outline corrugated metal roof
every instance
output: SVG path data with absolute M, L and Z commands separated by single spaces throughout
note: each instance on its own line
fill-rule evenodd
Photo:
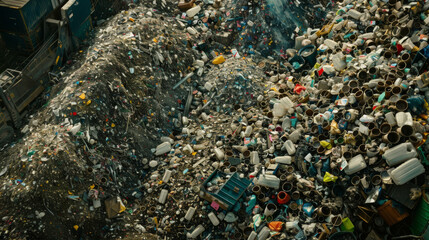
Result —
M 5 7 L 20 9 L 21 8 L 27 3 L 30 1 L 28 0 L 0 0 L 0 6 Z

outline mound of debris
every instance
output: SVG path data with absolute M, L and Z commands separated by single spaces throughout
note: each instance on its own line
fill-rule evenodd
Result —
M 123 198 L 140 198 L 141 179 L 145 176 L 147 166 L 141 159 L 152 155 L 151 148 L 155 147 L 158 136 L 171 134 L 174 127 L 174 121 L 180 112 L 179 103 L 186 92 L 181 89 L 172 90 L 170 86 L 189 71 L 198 52 L 188 50 L 181 40 L 186 40 L 186 35 L 175 27 L 174 21 L 163 21 L 148 9 L 136 8 L 126 21 L 133 25 L 123 23 L 123 15 L 116 16 L 96 33 L 93 45 L 78 55 L 74 64 L 63 74 L 61 83 L 51 93 L 52 97 L 43 109 L 38 112 L 22 130 L 26 133 L 21 141 L 2 153 L 1 196 L 2 209 L 3 223 L 2 237 L 17 238 L 69 239 L 74 234 L 73 225 L 78 229 L 84 228 L 88 238 L 103 238 L 114 229 L 107 227 L 106 215 L 93 210 L 101 208 L 100 201 L 119 196 Z M 92 205 L 93 198 L 96 203 Z
M 423 27 L 429 4 L 393 1 L 346 1 L 326 16 L 326 24 L 314 29 L 297 26 L 297 16 L 285 16 L 294 26 L 272 18 L 291 11 L 318 19 L 319 12 L 309 14 L 309 7 L 293 1 L 277 5 L 273 2 L 179 1 L 174 9 L 165 1 L 146 3 L 154 8 L 137 7 L 120 13 L 98 30 L 90 47 L 77 55 L 69 69 L 62 74 L 62 82 L 55 86 L 48 104 L 35 115 L 23 130 L 25 137 L 1 155 L 1 195 L 2 237 L 16 239 L 110 239 L 125 238 L 134 239 L 162 237 L 166 239 L 331 239 L 378 239 L 382 236 L 422 235 L 429 217 L 421 213 L 429 206 L 428 196 L 425 192 L 428 143 L 428 44 L 427 29 Z M 290 28 L 295 46 L 284 51 L 278 31 Z M 316 5 L 317 12 L 325 7 Z

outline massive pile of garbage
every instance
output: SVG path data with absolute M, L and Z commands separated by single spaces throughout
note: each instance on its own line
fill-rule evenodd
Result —
M 429 201 L 426 189 L 427 152 L 429 83 L 428 64 L 429 53 L 427 28 L 429 3 L 410 1 L 347 1 L 316 5 L 311 13 L 309 3 L 238 2 L 202 1 L 181 1 L 174 7 L 165 1 L 144 3 L 121 13 L 104 23 L 96 32 L 91 46 L 76 54 L 70 65 L 62 71 L 61 82 L 51 89 L 49 102 L 33 115 L 22 131 L 24 137 L 2 152 L 0 170 L 2 231 L 0 236 L 13 239 L 117 239 L 121 238 L 210 239 L 377 239 L 403 237 L 410 239 L 427 234 Z M 313 24 L 308 19 L 320 20 Z M 285 19 L 295 23 L 287 25 Z

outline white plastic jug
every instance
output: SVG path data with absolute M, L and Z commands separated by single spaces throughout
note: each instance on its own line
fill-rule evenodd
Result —
M 284 116 L 287 112 L 287 110 L 283 104 L 281 103 L 275 103 L 273 107 L 273 111 L 272 109 L 273 115 L 275 117 L 280 117 Z
M 294 105 L 294 103 L 287 97 L 282 97 L 284 98 L 280 99 L 280 103 L 284 105 L 283 106 L 287 109 L 289 109 L 293 107 Z
M 254 231 L 252 231 L 247 240 L 255 240 L 257 237 L 257 233 Z
M 195 16 L 201 9 L 200 5 L 198 5 L 186 11 L 187 16 L 191 18 Z
M 355 19 L 359 19 L 361 16 L 363 14 L 358 11 L 353 9 L 352 9 L 348 11 L 348 15 L 353 18 Z
M 250 163 L 254 165 L 256 165 L 260 163 L 260 160 L 259 155 L 257 151 L 252 151 L 250 154 Z
M 156 150 L 155 155 L 157 155 L 158 156 L 168 152 L 171 150 L 171 144 L 169 142 L 165 142 L 161 144 L 156 147 Z
M 338 43 L 330 39 L 326 39 L 325 41 L 324 39 L 324 44 L 330 48 L 330 49 L 334 50 L 338 44 Z
M 294 144 L 291 140 L 287 140 L 284 144 L 283 146 L 284 146 L 287 151 L 289 155 L 294 155 L 296 151 L 295 145 Z
M 334 68 L 338 71 L 340 71 L 346 68 L 347 64 L 346 63 L 343 59 L 343 54 L 336 54 L 334 55 L 332 61 L 333 59 Z
M 211 211 L 208 215 L 209 218 L 213 225 L 215 226 L 219 225 L 220 222 L 216 215 L 212 212 Z
M 204 232 L 205 230 L 204 226 L 202 226 L 201 224 L 197 226 L 192 233 L 187 233 L 187 237 L 193 239 L 197 238 L 200 234 Z
M 288 156 L 279 156 L 275 158 L 274 157 L 275 162 L 281 164 L 291 164 L 292 160 L 292 157 Z
M 386 161 L 389 166 L 393 166 L 401 163 L 409 159 L 417 157 L 418 154 L 412 144 L 408 142 L 406 142 L 398 145 L 386 151 L 385 152 L 382 156 Z
M 190 207 L 187 212 L 185 216 L 185 219 L 189 221 L 191 220 L 196 210 L 194 207 Z
M 215 148 L 214 151 L 216 156 L 218 160 L 223 160 L 225 156 L 223 150 L 219 149 L 220 148 Z
M 258 238 L 258 240 L 263 240 L 267 239 L 270 235 L 270 229 L 268 227 L 264 227 L 259 233 Z
M 412 118 L 411 113 L 407 112 L 398 112 L 395 117 L 396 117 L 396 121 L 399 127 L 401 127 L 405 125 L 413 126 L 413 122 Z
M 279 189 L 280 185 L 280 179 L 274 175 L 264 174 L 260 174 L 260 175 L 257 182 L 258 185 L 265 186 L 270 188 Z
M 403 163 L 399 166 L 390 172 L 390 175 L 393 181 L 396 185 L 401 185 L 406 183 L 416 177 L 425 172 L 425 171 L 424 167 L 417 158 L 413 158 Z
M 353 174 L 367 167 L 366 163 L 363 156 L 360 154 L 351 159 L 348 163 L 348 165 L 344 170 L 345 173 L 349 175 Z

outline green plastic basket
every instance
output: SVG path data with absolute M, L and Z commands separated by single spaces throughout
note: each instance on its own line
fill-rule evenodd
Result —
M 423 195 L 419 204 L 415 210 L 413 216 L 414 214 L 410 228 L 411 232 L 415 235 L 419 236 L 423 234 L 428 225 L 429 217 L 429 193 L 424 192 L 423 190 Z

